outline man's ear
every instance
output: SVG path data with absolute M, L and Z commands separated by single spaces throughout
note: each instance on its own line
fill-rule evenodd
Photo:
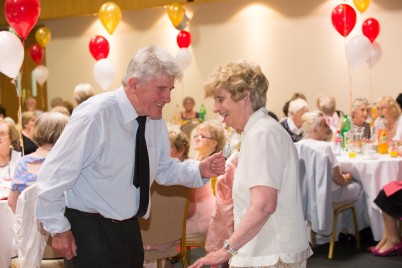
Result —
M 129 79 L 128 82 L 129 87 L 130 91 L 132 91 L 136 89 L 138 82 L 137 78 L 133 77 Z

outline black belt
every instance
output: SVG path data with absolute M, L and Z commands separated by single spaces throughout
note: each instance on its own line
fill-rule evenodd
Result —
M 138 218 L 134 217 L 127 219 L 123 220 L 119 220 L 108 218 L 103 217 L 100 213 L 93 213 L 85 212 L 78 210 L 66 207 L 66 211 L 73 212 L 71 213 L 79 214 L 84 216 L 88 216 L 93 218 L 97 218 L 101 219 L 115 223 L 120 223 L 127 222 L 133 220 Z

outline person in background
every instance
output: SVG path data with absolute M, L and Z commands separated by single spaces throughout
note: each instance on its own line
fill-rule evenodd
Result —
M 82 103 L 82 102 L 95 95 L 95 93 L 92 87 L 89 83 L 83 83 L 76 85 L 73 92 L 73 96 L 76 102 L 77 106 Z
M 0 181 L 11 180 L 12 177 L 15 171 L 16 166 L 19 158 L 21 157 L 19 141 L 19 134 L 14 124 L 8 122 L 3 119 L 0 119 Z
M 22 113 L 21 121 L 22 123 L 22 130 L 21 132 L 23 140 L 23 154 L 26 155 L 35 152 L 38 147 L 32 140 L 32 129 L 34 128 L 37 117 L 34 112 L 31 111 L 27 111 Z
M 65 100 L 64 99 L 63 103 L 62 107 L 63 106 L 69 111 L 70 115 L 73 113 L 74 107 L 73 103 L 71 101 Z
M 63 101 L 61 97 L 56 97 L 52 99 L 50 105 L 51 108 L 58 107 L 56 106 L 61 106 L 63 105 Z
M 61 113 L 66 116 L 68 117 L 72 116 L 71 115 L 69 111 L 66 107 L 62 106 L 57 106 L 53 108 L 49 111 L 53 112 L 57 112 Z
M 390 140 L 402 141 L 402 121 L 401 110 L 399 106 L 393 98 L 389 96 L 383 96 L 378 100 L 377 105 L 377 109 L 379 116 L 384 116 L 384 119 L 387 121 Z M 377 131 L 375 130 L 373 136 L 373 140 L 377 140 Z M 376 129 L 376 124 L 378 117 L 374 124 L 374 128 Z
M 280 121 L 280 122 L 287 118 L 289 113 L 289 106 L 290 102 L 296 99 L 304 99 L 307 103 L 307 99 L 306 97 L 303 93 L 299 92 L 295 92 L 291 97 L 290 100 L 286 101 L 282 109 L 283 112 L 285 117 L 283 117 Z
M 191 235 L 198 236 L 200 235 L 205 237 L 215 200 L 214 193 L 214 189 L 216 181 L 216 177 L 210 181 L 212 182 L 206 184 L 202 187 L 192 189 L 190 199 L 186 228 L 186 232 L 187 236 Z M 217 152 L 222 151 L 223 147 L 225 146 L 226 140 L 223 127 L 218 123 L 212 120 L 208 120 L 198 125 L 195 131 L 194 140 L 195 140 L 194 149 L 196 153 L 195 158 L 197 160 L 202 160 Z
M 364 98 L 357 98 L 352 102 L 351 113 L 352 130 L 363 129 L 363 133 L 362 138 L 368 140 L 370 140 L 371 136 L 371 131 L 369 123 L 367 123 L 368 113 L 368 101 Z
M 402 93 L 398 94 L 398 95 L 396 99 L 396 103 L 397 102 L 401 110 L 402 110 Z
M 368 226 L 368 217 L 366 207 L 365 198 L 361 184 L 358 183 L 352 180 L 351 174 L 343 172 L 340 170 L 338 161 L 333 153 L 330 143 L 326 143 L 332 135 L 332 132 L 322 112 L 318 111 L 312 111 L 304 114 L 302 118 L 302 125 L 304 137 L 300 142 L 311 147 L 316 147 L 321 146 L 327 149 L 325 151 L 328 156 L 333 171 L 331 191 L 332 202 L 341 203 L 339 202 L 353 201 L 356 207 L 359 223 L 359 229 L 362 230 Z M 353 225 L 352 214 L 348 211 L 343 213 L 342 214 L 342 229 L 338 239 L 342 242 L 353 242 L 354 236 L 349 233 L 354 230 Z
M 25 105 L 26 111 L 31 111 L 35 113 L 35 116 L 38 116 L 44 112 L 42 110 L 37 110 L 37 102 L 35 98 L 31 96 L 29 96 L 25 101 Z
M 45 112 L 39 116 L 32 132 L 32 140 L 39 146 L 36 151 L 19 159 L 11 185 L 11 190 L 8 197 L 8 204 L 14 213 L 15 213 L 18 198 L 22 191 L 26 189 L 30 185 L 36 182 L 40 167 L 41 167 L 46 157 L 58 139 L 69 119 L 63 114 L 56 112 Z
M 234 205 L 234 233 L 222 244 L 220 249 L 209 253 L 195 262 L 191 267 L 198 268 L 204 265 L 219 265 L 230 259 L 230 267 L 306 267 L 307 259 L 312 253 L 308 243 L 304 220 L 299 182 L 299 161 L 296 149 L 288 134 L 279 123 L 269 116 L 266 107 L 266 95 L 268 88 L 268 81 L 258 65 L 242 61 L 229 63 L 225 66 L 216 68 L 204 86 L 205 96 L 214 98 L 214 112 L 222 116 L 224 123 L 242 133 L 241 149 L 239 155 L 237 168 L 235 172 L 232 193 Z
M 36 215 L 46 231 L 52 235 L 52 247 L 65 257 L 65 267 L 85 268 L 90 267 L 142 267 L 144 260 L 144 250 L 138 222 L 139 217 L 148 218 L 150 209 L 149 198 L 149 189 L 155 179 L 161 185 L 184 185 L 188 187 L 201 187 L 213 177 L 223 174 L 225 161 L 221 152 L 200 161 L 181 161 L 170 157 L 170 145 L 167 128 L 162 116 L 163 107 L 171 101 L 171 94 L 176 80 L 182 78 L 183 72 L 177 60 L 165 50 L 157 46 L 148 46 L 139 50 L 130 61 L 121 86 L 116 90 L 97 95 L 80 104 L 75 110 L 62 134 L 46 159 L 38 176 L 37 187 L 38 197 L 36 207 Z M 140 146 L 136 147 L 137 131 L 140 127 L 138 136 L 144 138 L 146 143 L 138 141 Z M 145 165 L 149 162 L 149 170 Z
M 171 146 L 170 154 L 172 158 L 176 158 L 180 160 L 182 162 L 190 158 L 189 157 L 190 142 L 187 136 L 184 132 L 180 131 L 170 131 L 169 134 L 169 138 Z
M 15 123 L 13 119 L 7 116 L 6 111 L 6 110 L 0 103 L 0 119 L 3 119 L 9 122 L 14 124 L 15 126 Z
M 398 230 L 398 225 L 397 221 L 402 219 L 402 181 L 392 181 L 383 187 L 373 202 L 381 209 L 384 222 L 384 233 L 382 238 L 380 242 L 375 246 L 369 247 L 368 251 L 373 253 L 373 255 L 382 257 L 395 255 L 402 256 L 402 240 L 400 234 Z
M 294 100 L 289 103 L 289 117 L 286 119 L 280 122 L 280 123 L 285 129 L 291 137 L 293 142 L 297 142 L 302 139 L 303 135 L 301 125 L 301 118 L 303 114 L 309 110 L 309 108 L 307 102 L 303 99 L 298 98 Z
M 195 101 L 194 98 L 188 96 L 183 99 L 183 103 L 182 104 L 184 109 L 185 110 L 180 113 L 181 121 L 181 125 L 183 125 L 189 121 L 194 119 L 198 119 L 200 118 L 200 114 L 197 112 L 193 110 L 195 105 Z
M 323 113 L 328 124 L 333 134 L 336 134 L 337 129 L 340 129 L 340 124 L 343 117 L 343 112 L 336 110 L 336 101 L 334 97 L 330 96 L 319 96 L 317 99 L 317 106 L 319 110 Z

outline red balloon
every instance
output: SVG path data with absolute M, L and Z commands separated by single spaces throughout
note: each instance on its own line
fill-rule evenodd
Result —
M 109 53 L 109 43 L 105 37 L 97 35 L 92 38 L 89 43 L 89 48 L 90 52 L 95 59 L 97 61 L 104 58 L 107 58 Z
M 181 30 L 177 36 L 177 43 L 180 49 L 181 48 L 188 48 L 191 43 L 191 34 L 189 32 L 182 30 L 182 32 Z
M 43 58 L 44 54 L 44 50 L 39 44 L 35 44 L 33 45 L 32 45 L 29 52 L 32 59 L 34 61 L 38 64 L 40 64 Z
M 27 39 L 26 38 L 38 20 L 40 13 L 40 5 L 39 0 L 6 0 L 5 3 L 4 10 L 6 19 L 9 24 L 16 32 L 22 39 Z
M 356 23 L 356 13 L 354 9 L 350 5 L 344 4 L 340 4 L 334 8 L 332 12 L 332 17 L 331 15 L 333 25 L 338 32 L 343 36 L 346 37 L 353 29 Z
M 376 19 L 372 18 L 368 18 L 363 22 L 362 29 L 363 34 L 369 39 L 371 43 L 373 43 L 375 39 L 376 39 L 380 31 L 380 27 L 379 23 Z

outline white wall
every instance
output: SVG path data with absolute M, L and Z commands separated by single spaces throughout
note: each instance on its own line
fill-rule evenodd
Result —
M 362 14 L 358 13 L 358 20 L 354 29 L 346 39 L 336 32 L 331 22 L 331 13 L 334 7 L 345 1 L 337 0 L 322 1 L 314 0 L 293 1 L 295 0 L 247 1 L 236 0 L 216 3 L 190 4 L 183 6 L 187 11 L 193 13 L 189 28 L 193 40 L 190 47 L 193 57 L 191 65 L 186 69 L 184 78 L 176 87 L 172 95 L 172 104 L 165 106 L 164 117 L 170 119 L 177 105 L 181 110 L 181 101 L 187 94 L 196 98 L 196 110 L 203 102 L 207 107 L 207 118 L 214 118 L 212 111 L 212 99 L 204 100 L 202 86 L 204 81 L 216 66 L 225 64 L 230 61 L 243 59 L 259 63 L 270 82 L 267 107 L 281 117 L 283 105 L 295 91 L 300 91 L 305 93 L 312 108 L 315 109 L 316 96 L 322 94 L 335 96 L 338 108 L 348 113 L 349 109 L 350 92 L 353 97 L 365 97 L 370 100 L 374 100 L 383 95 L 396 96 L 402 91 L 402 39 L 400 35 L 402 26 L 402 1 L 372 1 L 367 11 Z M 99 21 L 97 16 L 44 21 L 44 25 L 52 32 L 52 38 L 46 49 L 47 66 L 50 73 L 48 81 L 48 99 L 58 96 L 72 101 L 72 90 L 77 83 L 88 82 L 97 87 L 92 72 L 95 61 L 90 54 L 88 47 L 90 38 L 98 34 L 108 38 L 110 45 L 109 58 L 117 68 L 117 77 L 112 87 L 118 87 L 129 60 L 138 49 L 149 44 L 157 44 L 164 47 L 174 55 L 179 49 L 176 42 L 177 31 L 170 22 L 163 7 L 149 9 L 123 12 L 122 20 L 112 35 L 108 34 Z M 381 32 L 376 41 L 382 46 L 383 56 L 371 70 L 365 65 L 349 73 L 345 52 L 346 40 L 360 33 L 362 22 L 369 17 L 374 17 L 380 22 Z M 103 92 L 97 88 L 97 93 Z

